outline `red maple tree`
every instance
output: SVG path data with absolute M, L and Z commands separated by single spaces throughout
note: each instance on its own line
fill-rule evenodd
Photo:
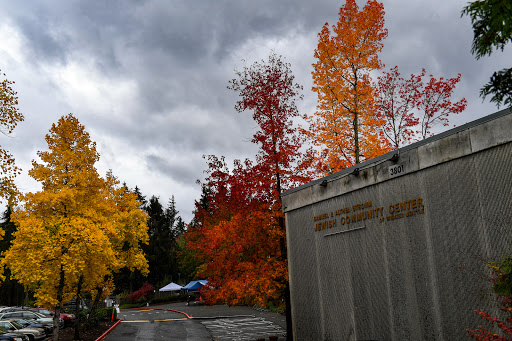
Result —
M 418 102 L 420 95 L 419 87 L 423 73 L 419 76 L 412 75 L 408 80 L 401 79 L 397 65 L 388 72 L 385 72 L 377 81 L 377 99 L 380 115 L 385 121 L 382 127 L 382 132 L 384 136 L 392 145 L 396 149 L 414 138 L 416 132 L 414 128 L 419 122 L 419 118 L 415 115 L 414 110 Z
M 461 76 L 446 79 L 442 77 L 437 79 L 430 75 L 430 79 L 426 85 L 422 81 L 426 73 L 424 68 L 419 75 L 411 74 L 409 79 L 401 78 L 397 65 L 388 72 L 386 71 L 378 78 L 376 86 L 378 109 L 379 116 L 385 120 L 381 128 L 383 136 L 395 149 L 415 140 L 424 139 L 432 134 L 431 129 L 437 124 L 448 125 L 448 115 L 457 114 L 465 109 L 467 102 L 465 97 L 455 103 L 451 99 L 455 86 L 460 80 Z
M 261 179 L 259 183 L 264 186 L 266 191 L 268 186 L 272 187 L 274 191 L 274 197 L 278 200 L 283 188 L 290 188 L 308 181 L 314 173 L 309 167 L 312 161 L 310 152 L 303 153 L 299 150 L 305 142 L 305 138 L 294 125 L 294 119 L 300 116 L 297 107 L 296 99 L 302 99 L 302 86 L 294 82 L 290 64 L 283 61 L 281 56 L 272 53 L 267 61 L 255 62 L 252 66 L 236 72 L 237 78 L 232 79 L 228 88 L 238 92 L 241 98 L 236 104 L 235 109 L 240 113 L 246 110 L 252 111 L 254 120 L 260 128 L 253 136 L 252 142 L 261 146 L 257 155 L 257 163 Z
M 189 245 L 205 263 L 201 267 L 199 274 L 208 278 L 209 286 L 205 287 L 202 294 L 208 303 L 255 304 L 265 305 L 271 301 L 277 305 L 284 289 L 283 278 L 286 278 L 286 265 L 281 256 L 280 241 L 285 232 L 276 224 L 275 217 L 279 215 L 271 197 L 263 192 L 258 192 L 255 185 L 260 174 L 251 161 L 234 160 L 233 171 L 229 169 L 224 159 L 211 155 L 206 158 L 209 166 L 206 179 L 202 185 L 208 189 L 207 206 L 196 204 L 196 215 L 202 223 L 195 231 L 196 235 L 189 235 Z
M 209 278 L 209 286 L 202 291 L 208 303 L 226 302 L 232 304 L 258 304 L 265 305 L 269 302 L 280 306 L 287 281 L 287 267 L 284 229 L 280 195 L 282 191 L 310 180 L 312 172 L 309 168 L 311 158 L 300 150 L 304 140 L 295 127 L 293 120 L 299 116 L 296 100 L 301 98 L 299 93 L 302 87 L 295 83 L 290 65 L 282 61 L 280 56 L 272 54 L 267 62 L 258 62 L 235 73 L 238 77 L 230 81 L 229 88 L 238 92 L 241 97 L 234 108 L 240 112 L 251 110 L 260 129 L 254 134 L 252 141 L 260 146 L 255 162 L 235 160 L 232 171 L 227 165 L 224 158 L 211 155 L 207 157 L 208 166 L 206 180 L 202 183 L 205 202 L 196 203 L 196 221 L 200 222 L 199 226 L 188 238 L 188 245 L 204 262 L 199 272 Z
M 456 85 L 461 80 L 461 76 L 459 73 L 457 77 L 445 79 L 441 77 L 437 79 L 431 75 L 428 83 L 424 86 L 417 106 L 420 111 L 421 129 L 421 136 L 423 139 L 434 134 L 431 131 L 434 125 L 439 124 L 446 126 L 449 124 L 448 116 L 451 114 L 457 114 L 463 111 L 467 105 L 467 100 L 464 98 L 456 102 L 452 102 L 450 98 L 452 95 Z M 423 74 L 425 71 L 423 68 Z

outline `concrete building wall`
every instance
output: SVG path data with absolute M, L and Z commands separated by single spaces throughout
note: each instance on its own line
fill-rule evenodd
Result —
M 512 250 L 512 115 L 503 111 L 478 122 L 467 125 L 401 150 L 398 160 L 391 161 L 392 153 L 360 165 L 358 174 L 352 174 L 354 167 L 286 193 L 283 197 L 286 219 L 293 324 L 295 340 L 453 340 L 468 339 L 465 328 L 475 328 L 482 322 L 474 313 L 475 308 L 497 314 L 496 300 L 490 289 L 486 264 Z

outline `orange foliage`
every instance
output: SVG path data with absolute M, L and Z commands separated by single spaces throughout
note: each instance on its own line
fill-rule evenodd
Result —
M 204 263 L 199 275 L 209 278 L 209 286 L 204 288 L 203 295 L 208 303 L 250 304 L 265 304 L 270 301 L 279 302 L 287 275 L 287 263 L 281 257 L 280 239 L 284 237 L 284 231 L 278 227 L 277 221 L 282 215 L 279 202 L 267 195 L 268 191 L 259 191 L 254 188 L 258 177 L 257 167 L 247 160 L 245 162 L 235 161 L 233 172 L 229 170 L 223 158 L 208 156 L 208 177 L 203 185 L 209 189 L 205 204 L 201 205 L 196 202 L 196 221 L 200 223 L 185 235 L 189 246 Z
M 360 12 L 355 0 L 347 0 L 345 5 L 340 8 L 338 24 L 332 26 L 332 33 L 327 22 L 319 34 L 318 46 L 314 54 L 317 61 L 313 65 L 314 69 L 312 73 L 314 83 L 313 90 L 317 93 L 319 102 L 315 116 L 307 117 L 311 125 L 309 133 L 321 151 L 316 159 L 319 168 L 326 174 L 335 172 L 387 152 L 390 147 L 379 138 L 379 130 L 383 122 L 377 113 L 375 92 L 368 72 L 382 68 L 382 64 L 377 55 L 383 48 L 382 40 L 387 37 L 387 31 L 384 27 L 384 6 L 376 1 L 369 1 Z

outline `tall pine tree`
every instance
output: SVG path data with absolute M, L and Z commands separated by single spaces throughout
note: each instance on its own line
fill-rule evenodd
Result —
M 10 278 L 10 270 L 7 268 L 4 273 L 5 278 L 0 288 L 0 304 L 10 306 L 23 304 L 24 293 L 24 289 L 22 285 L 18 283 L 18 281 Z M 0 240 L 0 254 L 8 250 L 11 244 L 13 238 L 13 234 L 16 230 L 16 225 L 11 220 L 12 209 L 8 205 L 2 216 L 2 222 L 0 223 L 0 227 L 4 232 L 3 239 Z

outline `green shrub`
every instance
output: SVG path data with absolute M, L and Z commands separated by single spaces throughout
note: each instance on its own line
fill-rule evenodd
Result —
M 274 302 L 269 302 L 267 306 L 268 310 L 281 314 L 283 314 L 285 310 L 285 306 L 282 304 L 278 306 L 276 306 L 272 303 Z
M 126 304 L 120 305 L 120 309 L 124 309 L 137 308 L 141 307 L 146 306 L 146 303 L 132 303 L 130 304 Z
M 80 315 L 81 319 L 85 320 L 85 328 L 88 329 L 98 326 L 101 321 L 109 321 L 112 317 L 112 313 L 114 313 L 114 319 L 118 318 L 117 317 L 116 310 L 113 308 L 99 308 L 101 309 L 96 309 L 93 316 L 89 318 L 88 317 L 89 313 L 90 315 L 90 310 L 85 310 L 81 312 L 80 311 Z

